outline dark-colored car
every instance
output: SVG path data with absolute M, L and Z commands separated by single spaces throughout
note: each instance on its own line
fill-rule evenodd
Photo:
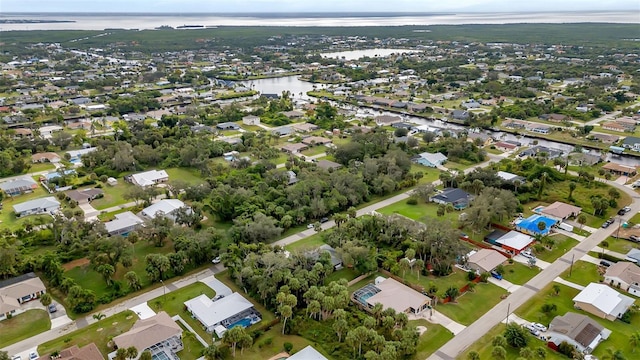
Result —
M 55 304 L 50 304 L 48 307 L 49 314 L 50 313 L 52 313 L 57 312 L 57 308 Z
M 329 221 L 329 218 L 328 217 L 324 217 L 320 219 L 321 224 L 322 223 L 325 223 Z
M 600 260 L 600 265 L 605 266 L 603 267 L 607 267 L 611 266 L 611 263 L 608 262 L 604 260 L 602 260 L 601 262 Z
M 614 221 L 613 219 L 609 219 L 603 223 L 601 227 L 604 228 L 606 228 L 610 226 Z
M 490 273 L 492 277 L 496 278 L 498 280 L 502 280 L 503 278 L 501 274 L 495 271 L 491 271 Z
M 624 215 L 630 211 L 631 211 L 631 208 L 627 206 L 624 207 L 618 211 L 618 215 Z

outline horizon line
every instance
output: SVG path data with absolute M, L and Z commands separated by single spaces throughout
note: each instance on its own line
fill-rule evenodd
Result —
M 415 16 L 429 14 L 445 14 L 484 13 L 489 14 L 502 13 L 506 14 L 531 13 L 588 13 L 592 12 L 605 13 L 613 13 L 638 10 L 633 7 L 628 9 L 604 10 L 598 9 L 576 10 L 534 10 L 512 11 L 476 11 L 472 10 L 452 11 L 435 11 L 431 12 L 427 11 L 416 12 L 404 11 L 308 11 L 239 11 L 230 12 L 228 11 L 222 12 L 201 12 L 189 11 L 185 12 L 173 11 L 138 12 L 122 11 L 24 11 L 12 11 L 0 13 L 0 17 L 11 14 L 20 15 L 24 14 L 33 15 L 62 14 L 67 14 L 71 15 L 80 14 L 84 15 L 89 14 L 109 14 L 150 15 L 227 15 L 250 14 L 329 14 L 333 15 L 338 14 L 403 14 Z

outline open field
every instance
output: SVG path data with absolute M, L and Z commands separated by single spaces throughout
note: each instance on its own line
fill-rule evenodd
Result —
M 440 347 L 453 338 L 453 334 L 443 326 L 431 323 L 426 320 L 413 320 L 409 322 L 409 326 L 423 326 L 427 328 L 426 332 L 420 336 L 418 343 L 417 351 L 414 357 L 416 359 L 426 359 Z
M 550 236 L 556 243 L 550 251 L 547 247 L 543 252 L 535 255 L 540 259 L 551 263 L 569 251 L 578 244 L 578 241 L 562 234 L 554 234 Z
M 474 322 L 501 301 L 501 296 L 506 295 L 507 291 L 495 285 L 488 283 L 478 283 L 472 292 L 467 292 L 456 299 L 456 302 L 450 302 L 446 304 L 438 304 L 435 309 L 455 321 L 464 325 L 469 325 Z
M 404 200 L 390 205 L 378 210 L 378 212 L 386 215 L 399 214 L 414 220 L 419 220 L 425 217 L 435 218 L 445 220 L 449 220 L 452 224 L 456 224 L 460 213 L 459 211 L 455 211 L 448 213 L 441 217 L 437 216 L 438 205 L 434 203 L 425 203 L 419 200 L 417 205 L 413 205 L 407 204 L 406 200 Z
M 502 274 L 504 279 L 514 284 L 523 285 L 540 272 L 539 268 L 534 266 L 532 267 L 516 262 L 511 264 L 504 265 L 505 272 Z

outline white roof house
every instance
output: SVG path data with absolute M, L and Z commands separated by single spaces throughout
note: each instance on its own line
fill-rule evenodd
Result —
M 123 235 L 128 233 L 144 222 L 144 221 L 130 211 L 116 214 L 114 220 L 105 223 L 105 227 L 107 231 L 110 235 Z
M 224 321 L 253 308 L 253 304 L 238 293 L 233 293 L 216 301 L 213 301 L 205 295 L 201 295 L 185 302 L 184 303 L 190 313 L 194 315 L 205 327 L 209 332 L 213 331 L 215 327 Z
M 606 285 L 595 283 L 591 283 L 575 297 L 573 299 L 575 307 L 598 316 L 612 321 L 622 316 L 634 303 L 634 299 L 620 293 Z
M 168 217 L 173 218 L 176 210 L 186 206 L 183 202 L 177 199 L 163 199 L 142 210 L 141 214 L 152 219 L 156 217 L 160 213 L 161 213 Z
M 165 170 L 151 170 L 146 172 L 131 175 L 131 179 L 133 183 L 137 185 L 142 187 L 151 186 L 161 182 L 165 182 L 170 178 Z
M 522 183 L 525 179 L 524 178 L 518 175 L 511 173 L 502 171 L 498 171 L 497 174 L 498 177 L 505 181 L 510 182 L 517 180 L 521 181 Z
M 376 279 L 375 285 L 369 284 L 355 292 L 353 296 L 354 300 L 361 304 L 371 308 L 377 303 L 382 304 L 384 308 L 392 308 L 397 312 L 404 312 L 418 314 L 420 313 L 431 305 L 431 298 L 430 298 L 411 288 L 391 278 Z
M 319 352 L 316 349 L 309 345 L 288 358 L 288 360 L 329 360 Z
M 504 248 L 508 250 L 515 250 L 516 254 L 523 250 L 531 244 L 535 239 L 528 235 L 515 231 L 511 231 L 496 240 L 496 242 Z
M 56 200 L 56 198 L 52 196 L 48 197 L 36 199 L 13 205 L 13 208 L 18 217 L 28 215 L 35 214 L 39 214 L 56 211 L 60 208 L 60 202 Z

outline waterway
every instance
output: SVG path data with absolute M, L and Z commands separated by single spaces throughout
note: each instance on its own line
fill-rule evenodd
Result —
M 323 57 L 328 58 L 336 58 L 348 60 L 356 60 L 364 57 L 368 57 L 372 58 L 377 57 L 385 57 L 394 54 L 412 53 L 421 52 L 416 50 L 400 49 L 368 49 L 364 50 L 360 50 L 346 51 L 323 53 L 319 54 Z
M 314 84 L 300 80 L 295 76 L 288 76 L 286 77 L 274 78 L 255 80 L 244 82 L 251 88 L 262 93 L 273 93 L 280 94 L 284 91 L 290 91 L 294 99 L 311 100 L 306 92 L 314 90 Z M 526 135 L 517 136 L 512 134 L 500 131 L 491 131 L 491 135 L 496 139 L 503 140 L 511 140 L 519 142 L 524 146 L 532 146 L 536 144 L 550 148 L 561 150 L 565 153 L 571 152 L 575 146 L 547 140 L 527 137 Z M 409 115 L 401 115 L 404 121 L 418 125 L 427 125 L 431 127 L 443 129 L 468 129 L 467 127 L 438 120 L 431 120 Z M 615 155 L 607 152 L 603 153 L 596 150 L 590 150 L 586 153 L 597 155 L 604 155 L 605 161 L 610 161 L 621 164 L 631 166 L 640 166 L 640 159 L 635 157 L 620 155 Z M 335 105 L 356 112 L 356 115 L 360 117 L 386 115 L 398 116 L 397 112 L 379 111 L 364 107 L 359 107 L 348 104 L 331 103 Z M 315 84 L 317 88 L 325 87 L 325 84 Z

